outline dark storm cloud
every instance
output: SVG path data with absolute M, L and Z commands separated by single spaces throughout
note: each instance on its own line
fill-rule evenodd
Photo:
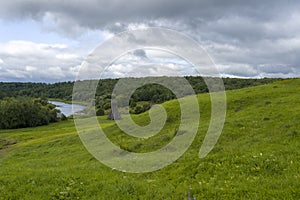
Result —
M 227 66 L 222 69 L 233 75 L 257 76 L 262 75 L 273 76 L 287 74 L 298 76 L 300 59 L 298 55 L 300 51 L 300 16 L 299 11 L 300 1 L 289 1 L 279 0 L 267 1 L 207 0 L 126 0 L 116 0 L 110 1 L 98 0 L 78 0 L 70 1 L 54 0 L 50 1 L 28 0 L 0 1 L 0 17 L 4 20 L 11 20 L 31 18 L 41 22 L 46 30 L 55 31 L 69 37 L 76 37 L 89 29 L 102 30 L 108 30 L 112 32 L 117 32 L 142 26 L 155 26 L 171 28 L 186 33 L 200 42 L 218 64 Z M 50 27 L 46 25 L 48 20 L 55 24 Z
M 136 50 L 132 53 L 136 56 L 143 58 L 147 58 L 146 52 L 142 49 L 138 49 Z
M 161 18 L 168 19 L 186 19 L 186 21 L 197 19 L 212 21 L 229 16 L 247 16 L 260 21 L 266 21 L 289 14 L 292 11 L 297 11 L 297 1 L 247 1 L 226 0 L 228 1 L 206 0 L 156 0 L 149 1 L 147 0 L 127 0 L 129 1 L 117 0 L 110 1 L 102 0 L 92 0 L 88 1 L 84 0 L 65 1 L 57 0 L 48 1 L 40 0 L 13 0 L 9 1 L 1 1 L 0 14 L 2 18 L 11 19 L 29 17 L 39 19 L 44 16 L 47 12 L 64 17 L 67 19 L 76 21 L 80 26 L 92 28 L 101 28 L 106 25 L 110 25 L 116 22 L 137 22 L 153 20 Z

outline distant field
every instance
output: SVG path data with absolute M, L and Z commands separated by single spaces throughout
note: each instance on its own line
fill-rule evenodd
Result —
M 199 199 L 300 199 L 300 89 L 300 79 L 290 79 L 259 86 L 227 91 L 227 117 L 222 134 L 217 144 L 210 154 L 203 159 L 198 159 L 198 152 L 208 127 L 210 115 L 210 103 L 208 94 L 202 94 L 198 95 L 199 104 L 201 109 L 201 118 L 199 130 L 195 140 L 187 152 L 173 164 L 155 172 L 140 174 L 125 173 L 113 170 L 102 164 L 89 154 L 81 142 L 79 138 L 72 120 L 64 121 L 41 127 L 0 131 L 0 199 L 146 199 L 187 199 L 189 192 L 191 197 Z M 106 116 L 98 118 L 100 123 L 108 137 L 116 144 L 129 151 L 140 152 L 156 150 L 165 145 L 174 137 L 174 130 L 180 122 L 178 118 L 179 111 L 178 102 L 174 100 L 163 103 L 168 113 L 168 119 L 165 128 L 155 136 L 146 140 L 139 140 L 122 133 L 112 121 L 106 120 Z M 149 121 L 148 112 L 132 116 L 139 125 L 146 125 Z

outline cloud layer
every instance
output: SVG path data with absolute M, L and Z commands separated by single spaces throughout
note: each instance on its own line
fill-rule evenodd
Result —
M 230 0 L 226 1 L 208 0 L 155 0 L 151 1 L 141 0 L 131 0 L 127 1 L 117 0 L 112 1 L 92 0 L 58 1 L 11 0 L 0 2 L 0 18 L 5 21 L 32 19 L 39 23 L 41 28 L 46 31 L 56 32 L 62 36 L 75 40 L 83 34 L 90 31 L 100 31 L 112 34 L 127 30 L 152 26 L 171 28 L 187 34 L 199 42 L 208 52 L 215 61 L 221 73 L 225 76 L 250 77 L 293 77 L 300 76 L 300 26 L 299 1 L 285 1 L 281 0 L 267 1 L 242 1 Z M 1 78 L 18 70 L 16 77 L 28 77 L 28 73 L 34 74 L 35 68 L 44 71 L 51 69 L 61 69 L 61 74 L 58 80 L 69 79 L 73 76 L 76 66 L 80 64 L 80 59 L 84 56 L 75 52 L 69 48 L 61 48 L 52 44 L 34 44 L 22 41 L 12 41 L 0 45 L 0 64 Z M 48 77 L 41 72 L 38 77 Z M 137 56 L 145 56 L 138 53 Z
M 28 81 L 51 82 L 55 82 L 63 80 L 72 80 L 75 76 L 81 62 L 81 58 L 80 58 L 75 54 L 70 53 L 70 49 L 66 45 L 60 44 L 52 44 L 36 43 L 25 41 L 12 41 L 4 44 L 0 44 L 0 73 L 1 81 Z

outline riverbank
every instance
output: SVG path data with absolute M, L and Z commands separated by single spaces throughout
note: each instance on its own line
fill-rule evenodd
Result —
M 55 98 L 50 98 L 47 100 L 52 101 L 61 102 L 69 104 L 76 104 L 84 106 L 88 106 L 88 103 L 86 102 L 77 101 L 67 100 Z

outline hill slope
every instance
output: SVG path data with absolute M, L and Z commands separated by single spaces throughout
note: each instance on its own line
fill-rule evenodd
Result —
M 0 130 L 0 199 L 187 199 L 188 193 L 198 199 L 300 199 L 300 177 L 299 173 L 300 163 L 300 123 L 300 78 L 276 82 L 271 84 L 237 90 L 227 91 L 227 115 L 225 125 L 221 136 L 217 144 L 210 154 L 203 159 L 198 159 L 198 152 L 208 127 L 210 112 L 209 96 L 205 93 L 198 96 L 201 113 L 200 127 L 195 140 L 187 152 L 174 163 L 156 172 L 141 174 L 131 174 L 115 171 L 103 165 L 87 152 L 80 140 L 72 121 L 55 123 L 48 126 L 14 130 Z M 172 100 L 163 104 L 169 113 L 168 122 L 163 130 L 157 135 L 147 140 L 137 140 L 122 133 L 113 122 L 106 120 L 104 116 L 98 119 L 110 139 L 124 149 L 131 151 L 139 152 L 156 150 L 170 141 L 179 122 L 177 116 L 179 112 L 177 101 Z M 139 124 L 144 125 L 149 121 L 148 113 L 134 116 L 134 120 Z

